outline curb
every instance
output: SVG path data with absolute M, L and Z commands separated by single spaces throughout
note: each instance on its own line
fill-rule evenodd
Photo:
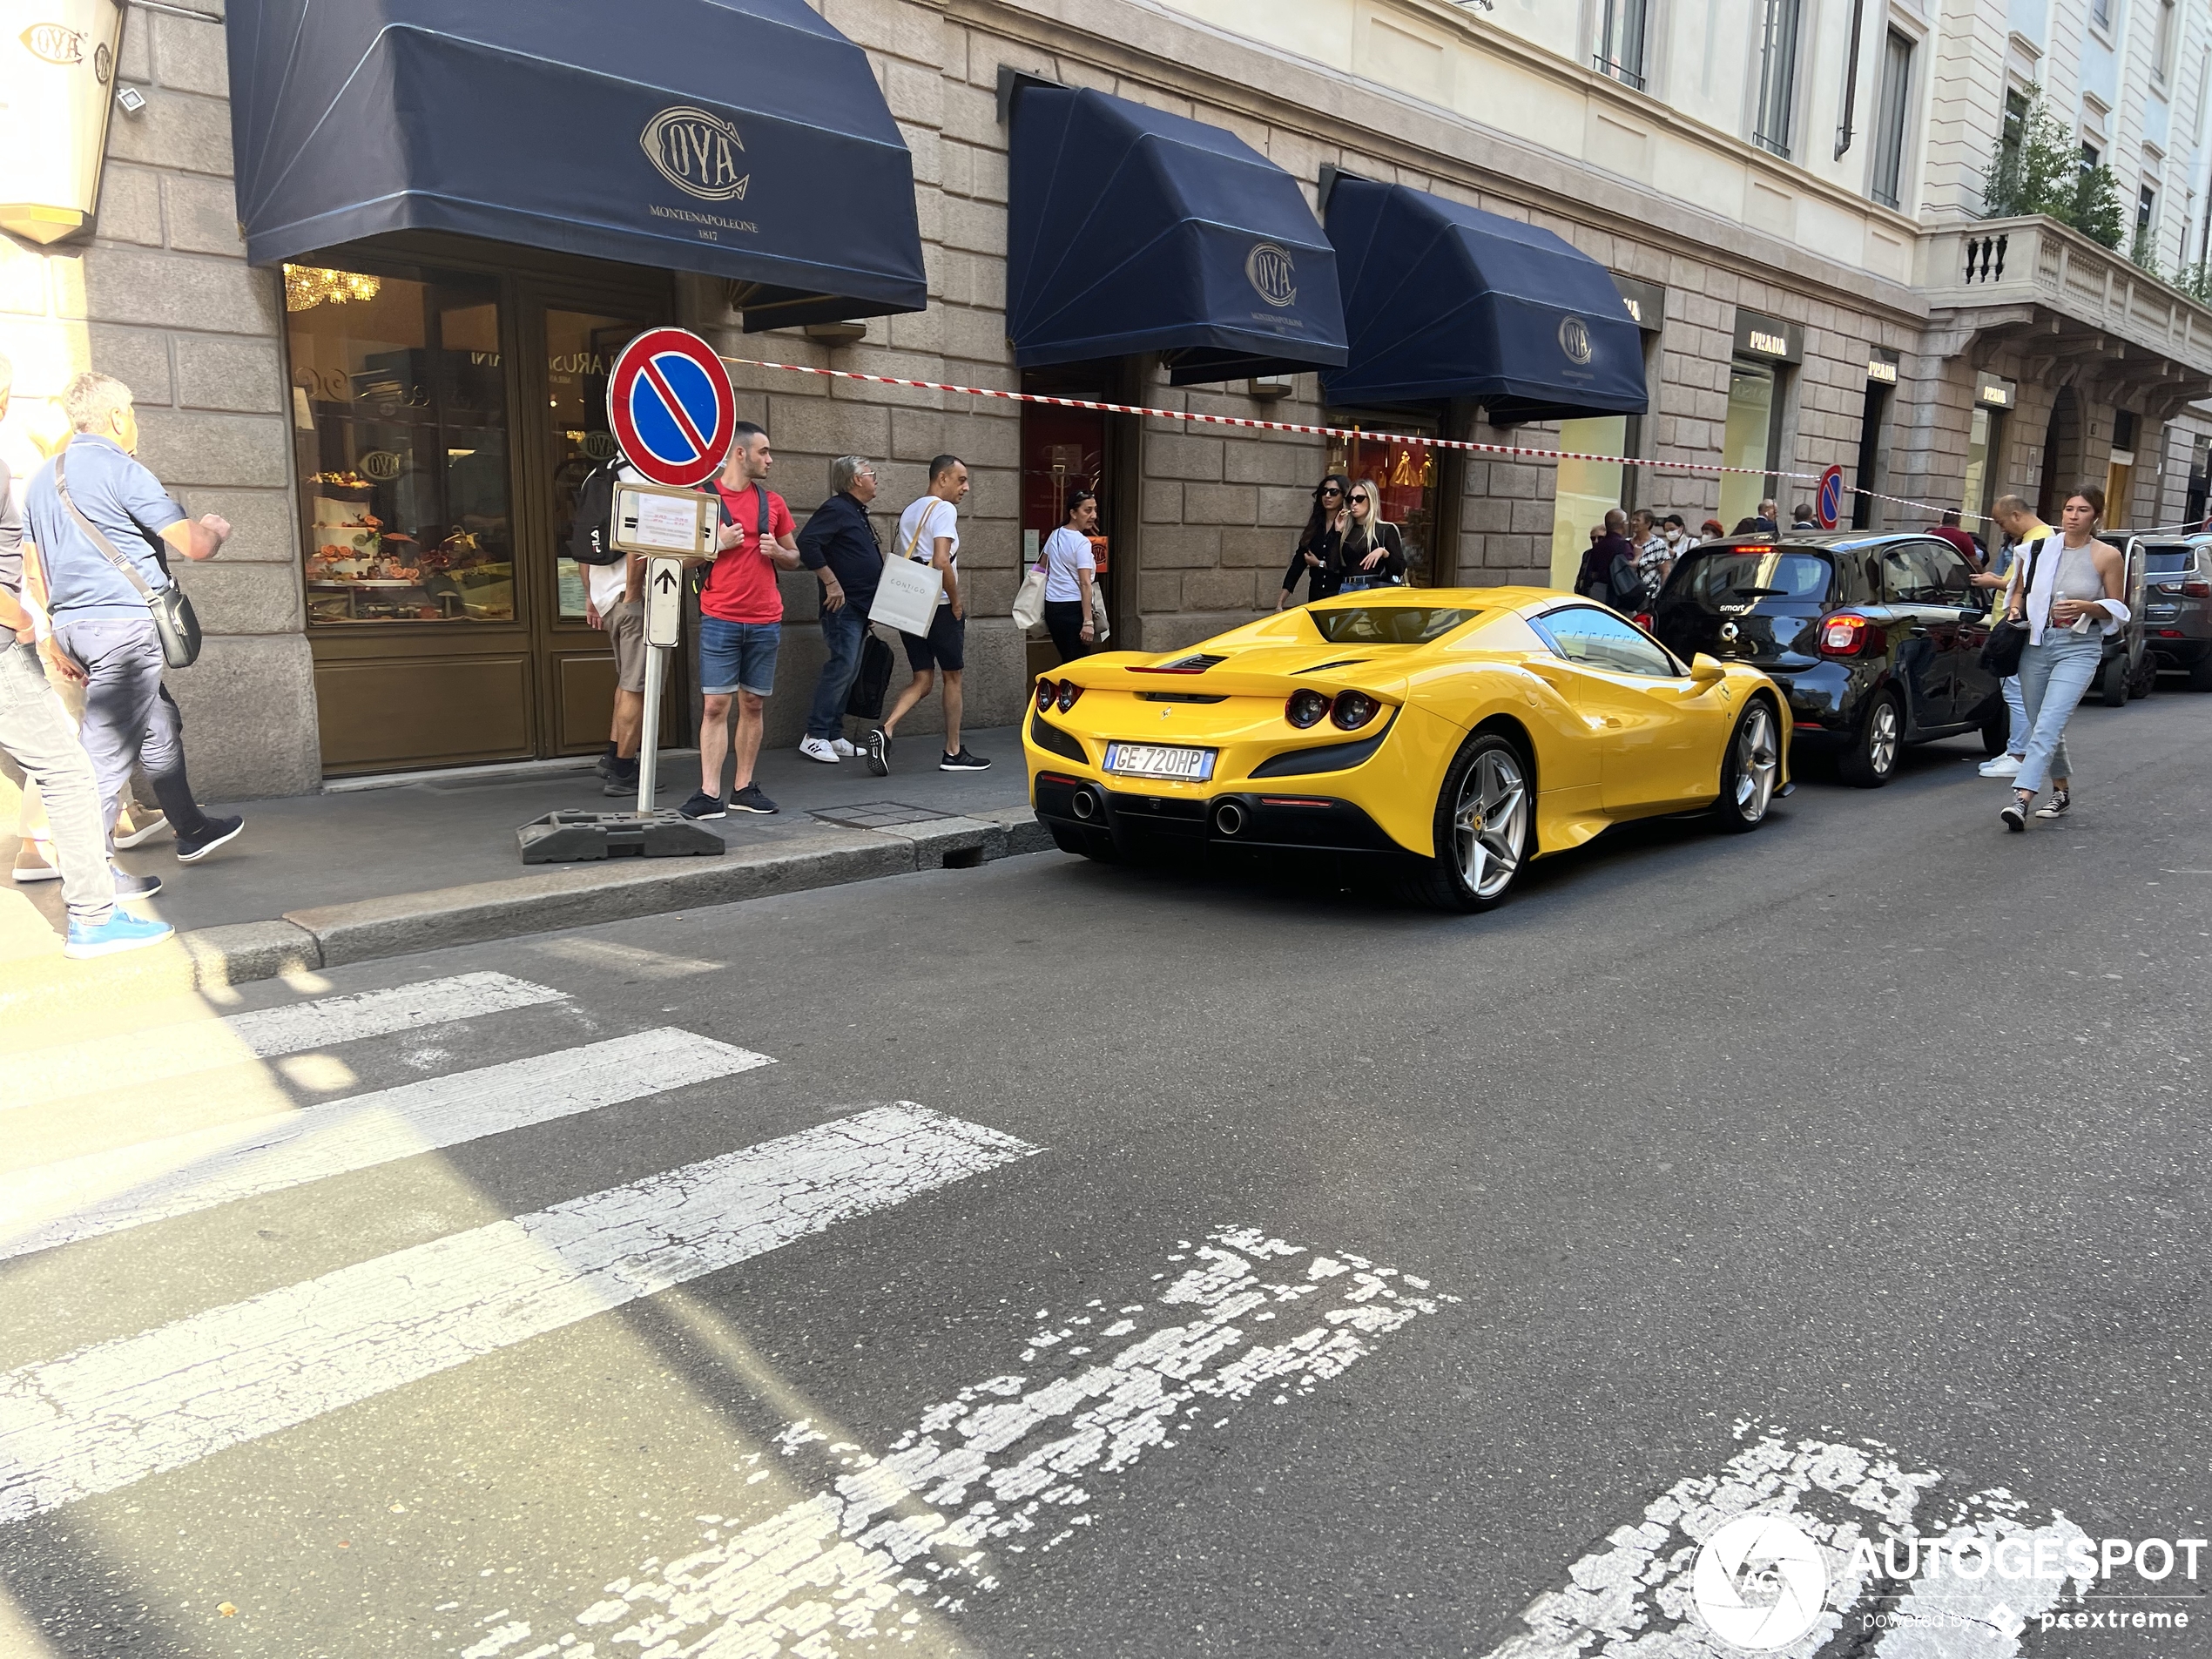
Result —
M 566 868 L 511 879 L 288 912 L 278 920 L 226 925 L 179 934 L 173 945 L 82 964 L 44 958 L 0 965 L 0 1017 L 20 1020 L 75 1001 L 91 984 L 135 996 L 179 995 L 435 948 L 478 943 L 939 868 L 965 868 L 1053 846 L 1049 833 L 1027 806 L 878 830 L 828 828 L 759 848 L 732 849 L 720 858 L 642 861 Z

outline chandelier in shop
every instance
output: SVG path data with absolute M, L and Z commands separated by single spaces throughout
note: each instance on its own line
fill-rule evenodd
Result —
M 381 290 L 381 279 L 368 274 L 326 268 L 298 266 L 287 264 L 284 267 L 287 310 L 296 314 L 325 303 L 373 300 Z

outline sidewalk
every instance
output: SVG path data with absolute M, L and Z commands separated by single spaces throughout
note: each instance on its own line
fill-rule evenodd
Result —
M 968 745 L 996 763 L 984 773 L 940 772 L 936 734 L 917 733 L 894 751 L 891 776 L 876 779 L 859 757 L 829 767 L 783 748 L 762 753 L 756 779 L 783 811 L 772 818 L 738 814 L 706 823 L 731 848 L 725 856 L 523 866 L 515 836 L 519 826 L 552 810 L 630 811 L 635 798 L 607 798 L 587 759 L 572 770 L 503 779 L 456 779 L 428 772 L 419 783 L 261 801 L 209 803 L 246 817 L 244 835 L 198 866 L 179 867 L 166 838 L 118 857 L 126 869 L 162 878 L 164 891 L 136 908 L 176 925 L 205 976 L 231 981 L 350 961 L 939 866 L 968 864 L 1049 845 L 1026 808 L 1026 775 L 1016 728 L 970 732 Z M 0 966 L 14 985 L 33 967 L 78 969 L 59 956 L 60 884 L 0 881 Z M 664 754 L 660 804 L 672 809 L 697 784 L 696 751 Z M 12 800 L 0 832 L 0 851 L 14 864 Z

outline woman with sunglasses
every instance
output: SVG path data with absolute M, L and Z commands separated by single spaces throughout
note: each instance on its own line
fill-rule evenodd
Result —
M 1350 486 L 1343 474 L 1331 474 L 1315 489 L 1312 510 L 1285 576 L 1276 608 L 1278 611 L 1294 603 L 1295 586 L 1303 576 L 1308 585 L 1306 603 L 1325 597 L 1335 590 L 1336 564 L 1347 521 L 1345 501 Z
M 1404 550 L 1398 527 L 1382 519 L 1376 488 L 1368 479 L 1352 482 L 1347 496 L 1349 522 L 1340 540 L 1339 572 L 1332 591 L 1345 592 L 1401 583 L 1405 569 Z

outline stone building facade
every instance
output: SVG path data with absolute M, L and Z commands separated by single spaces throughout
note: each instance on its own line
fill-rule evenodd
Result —
M 1410 185 L 1554 231 L 1644 297 L 1649 412 L 1610 429 L 1622 451 L 1655 465 L 1591 470 L 1512 455 L 1445 453 L 1412 463 L 1431 539 L 1422 579 L 1470 583 L 1555 581 L 1599 502 L 1625 498 L 1699 522 L 1771 491 L 1788 507 L 1824 466 L 1912 504 L 1871 502 L 1862 522 L 1916 523 L 2005 491 L 2121 474 L 2138 523 L 2179 518 L 2212 425 L 2192 404 L 2212 383 L 2212 314 L 2123 258 L 2048 221 L 1978 219 L 1979 172 L 2004 136 L 2006 91 L 2035 82 L 2152 201 L 2151 236 L 2167 268 L 2201 253 L 2208 214 L 2199 169 L 2205 18 L 2184 8 L 2159 70 L 2156 0 L 2136 0 L 2100 30 L 2074 0 L 2049 0 L 2033 31 L 2000 0 L 1869 4 L 1855 56 L 1841 7 L 1793 7 L 1796 98 L 1777 114 L 1757 49 L 1772 0 L 1685 0 L 1657 13 L 1632 71 L 1601 30 L 1625 7 L 1501 0 L 1488 12 L 1428 0 L 822 0 L 822 16 L 864 49 L 912 154 L 930 304 L 848 327 L 743 334 L 720 281 L 686 274 L 667 282 L 666 314 L 741 358 L 1010 390 L 1026 383 L 1007 340 L 1008 143 L 1000 97 L 1004 70 L 1099 91 L 1227 129 L 1298 180 L 1318 212 L 1325 167 Z M 307 619 L 297 368 L 288 361 L 282 274 L 248 266 L 233 205 L 222 0 L 129 7 L 118 79 L 144 91 L 144 112 L 113 119 L 98 219 L 88 239 L 44 247 L 0 238 L 0 348 L 16 361 L 16 403 L 0 441 L 20 475 L 61 435 L 55 395 L 79 367 L 116 373 L 139 395 L 149 460 L 194 511 L 219 510 L 240 527 L 224 558 L 185 575 L 212 635 L 203 663 L 176 676 L 203 789 L 221 797 L 312 791 L 327 773 L 405 765 L 328 752 L 334 678 Z M 1357 449 L 1318 436 L 1107 415 L 1116 480 L 1105 501 L 1116 645 L 1172 650 L 1272 607 L 1316 476 Z M 962 455 L 974 474 L 961 556 L 973 610 L 970 725 L 1012 720 L 1038 658 L 1005 617 L 1022 566 L 1025 409 L 1014 402 L 739 365 L 740 415 L 767 426 L 778 448 L 775 483 L 803 516 L 838 453 L 878 457 L 884 534 L 938 452 Z M 1316 376 L 1181 388 L 1149 357 L 1101 367 L 1079 390 L 1132 405 L 1538 448 L 1603 448 L 1583 422 L 1494 428 L 1467 401 L 1419 411 L 1329 408 Z M 770 740 L 794 741 L 816 658 L 810 580 L 786 578 L 788 636 Z M 597 733 L 544 719 L 492 759 L 587 752 Z M 1757 441 L 1780 483 L 1716 473 Z

